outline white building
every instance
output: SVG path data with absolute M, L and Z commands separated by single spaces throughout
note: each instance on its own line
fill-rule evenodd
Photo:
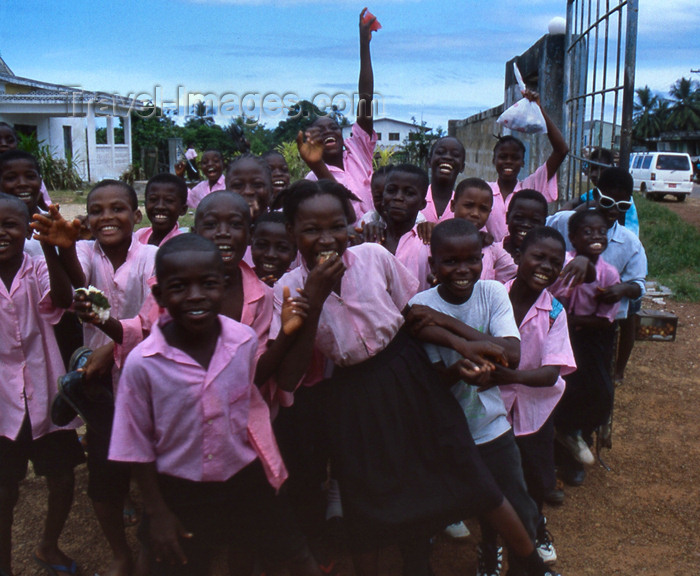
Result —
M 132 162 L 131 130 L 131 112 L 143 110 L 143 104 L 139 101 L 101 92 L 88 92 L 83 89 L 48 83 L 16 76 L 0 57 L 0 120 L 14 126 L 17 132 L 25 134 L 36 134 L 39 143 L 48 145 L 54 157 L 63 158 L 72 158 L 82 179 L 88 181 L 98 181 L 104 178 L 118 178 Z M 98 143 L 98 130 L 104 143 Z
M 421 128 L 412 123 L 388 118 L 376 118 L 374 121 L 374 129 L 377 134 L 377 146 L 384 148 L 395 147 L 398 152 L 403 148 L 403 144 L 411 133 L 416 133 L 420 130 L 429 131 L 431 128 Z M 347 126 L 343 128 L 343 139 L 348 138 L 351 133 L 351 126 Z

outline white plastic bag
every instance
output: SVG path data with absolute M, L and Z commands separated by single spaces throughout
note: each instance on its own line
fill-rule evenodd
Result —
M 512 130 L 529 134 L 547 133 L 547 131 L 545 119 L 537 103 L 531 101 L 526 98 L 523 98 L 515 103 L 502 113 L 496 122 Z M 526 92 L 526 87 L 519 70 L 515 62 L 513 65 L 516 79 L 522 93 Z

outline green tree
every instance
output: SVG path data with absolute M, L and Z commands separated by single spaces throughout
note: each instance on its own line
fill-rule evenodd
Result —
M 287 119 L 281 121 L 275 129 L 273 135 L 274 143 L 278 145 L 284 142 L 292 142 L 296 140 L 297 135 L 300 130 L 305 131 L 317 117 L 324 115 L 321 110 L 309 101 L 303 100 L 290 107 Z
M 132 113 L 132 143 L 133 163 L 136 168 L 140 167 L 143 150 L 148 147 L 155 147 L 162 151 L 167 151 L 167 138 L 181 136 L 182 128 L 176 125 L 170 117 L 163 113 L 162 109 L 155 106 L 151 103 L 141 111 Z
M 668 120 L 666 129 L 671 130 L 689 131 L 700 130 L 700 90 L 698 82 L 684 77 L 676 81 L 670 89 L 670 104 Z
M 419 126 L 414 116 L 412 118 L 413 128 L 403 143 L 403 153 L 406 162 L 417 165 L 428 171 L 429 153 L 434 142 L 446 134 L 440 126 L 434 131 L 426 126 L 428 125 L 424 120 Z
M 633 138 L 639 142 L 643 143 L 650 139 L 659 135 L 662 127 L 658 110 L 660 101 L 657 95 L 655 95 L 649 87 L 645 86 L 636 90 L 636 98 L 634 103 L 633 128 Z

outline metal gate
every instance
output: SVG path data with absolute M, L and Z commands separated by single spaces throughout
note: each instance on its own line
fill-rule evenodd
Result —
M 570 199 L 590 189 L 588 170 L 591 165 L 606 166 L 607 162 L 601 159 L 600 149 L 612 150 L 617 166 L 628 167 L 630 155 L 634 93 L 638 8 L 638 0 L 568 0 L 567 13 L 564 102 L 564 127 L 570 150 L 568 163 L 563 175 L 566 182 L 566 198 Z

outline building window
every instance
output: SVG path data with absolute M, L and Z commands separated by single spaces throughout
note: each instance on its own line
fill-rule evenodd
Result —
M 388 136 L 389 141 L 399 141 L 400 139 L 400 134 L 398 133 L 390 132 Z
M 380 132 L 375 133 L 377 134 L 377 140 L 380 141 L 382 140 L 382 133 Z

